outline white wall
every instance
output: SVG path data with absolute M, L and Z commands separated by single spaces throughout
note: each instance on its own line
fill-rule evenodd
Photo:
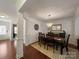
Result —
M 74 30 L 75 29 L 74 24 L 74 17 L 70 17 L 70 18 L 61 19 L 52 21 L 52 23 L 57 24 L 62 24 L 62 30 L 65 30 L 68 34 L 72 35 L 70 37 L 69 43 L 74 44 L 76 45 L 76 41 L 74 37 L 75 37 L 74 34 L 75 33 Z
M 32 18 L 27 18 L 26 21 L 26 25 L 25 23 L 26 27 L 25 25 L 26 29 L 25 31 L 26 35 L 25 33 L 26 37 L 26 39 L 25 40 L 27 46 L 29 44 L 35 42 L 38 40 L 37 35 L 38 37 L 38 32 L 41 32 L 46 33 L 47 31 L 47 27 L 45 23 Z M 34 28 L 34 24 L 38 24 L 39 26 L 39 30 L 37 32 Z
M 79 37 L 79 7 L 78 7 L 76 12 L 75 23 L 75 39 L 78 39 Z
M 79 37 L 79 17 L 77 17 L 75 21 L 75 39 L 78 39 Z

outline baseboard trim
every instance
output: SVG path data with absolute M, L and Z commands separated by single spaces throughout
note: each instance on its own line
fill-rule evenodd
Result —
M 37 40 L 36 42 L 34 42 L 28 45 L 31 45 L 38 42 Z
M 20 59 L 24 59 L 22 56 Z
M 73 44 L 70 44 L 69 42 L 69 47 L 76 49 L 77 49 L 77 46 Z

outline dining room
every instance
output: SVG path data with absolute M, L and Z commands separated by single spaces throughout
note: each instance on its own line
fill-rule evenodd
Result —
M 70 33 L 63 29 L 62 24 L 57 24 L 49 23 L 47 24 L 48 28 L 48 32 L 47 33 L 39 32 L 38 33 L 38 41 L 33 43 L 32 45 L 31 43 L 31 46 L 39 51 L 52 59 L 56 59 L 54 58 L 59 59 L 63 59 L 67 58 L 67 57 L 71 59 L 71 58 L 75 58 L 73 59 L 78 58 L 77 53 L 78 55 L 77 50 L 78 52 L 77 48 L 78 47 L 74 45 L 69 42 L 70 40 L 71 42 L 71 35 L 72 37 L 71 33 Z
M 55 59 L 56 56 L 58 58 L 60 57 L 60 59 L 64 59 L 65 57 L 68 58 L 69 56 L 72 55 L 72 57 L 70 57 L 72 59 L 74 57 L 75 58 L 76 55 L 79 55 L 77 53 L 78 52 L 78 49 L 77 48 L 78 48 L 78 43 L 77 43 L 77 39 L 79 39 L 79 28 L 78 28 L 78 25 L 79 25 L 79 5 L 78 5 L 79 3 L 78 0 L 41 0 L 39 1 L 39 0 L 29 0 L 24 3 L 24 5 L 20 8 L 20 10 L 19 10 L 23 16 L 24 24 L 23 25 L 24 25 L 24 31 L 23 32 L 24 33 L 24 44 L 26 48 L 25 49 L 24 51 L 25 51 L 25 56 L 29 56 L 29 58 L 28 59 L 30 58 L 30 59 L 32 59 L 32 58 L 35 59 L 36 58 L 37 59 L 39 57 L 39 59 L 42 59 L 41 57 L 40 54 L 37 53 L 32 51 L 33 51 L 38 51 L 41 52 L 42 54 L 47 55 L 42 57 L 43 57 L 49 56 L 47 58 L 49 57 L 50 59 L 52 59 L 52 58 Z M 29 48 L 27 47 L 28 46 L 30 45 L 30 47 Z M 30 51 L 34 53 L 30 53 Z M 26 52 L 27 49 L 28 53 Z M 38 55 L 37 57 L 35 55 Z M 30 56 L 32 54 L 32 56 Z M 74 54 L 75 56 L 73 56 Z M 33 56 L 35 56 L 35 58 Z M 27 57 L 24 57 L 27 58 Z M 33 51 L 32 50 L 33 49 Z M 58 56 L 60 56 L 58 57 Z M 72 1 L 72 2 L 71 1 Z M 30 49 L 31 48 L 31 49 Z M 30 55 L 29 55 L 30 54 Z M 44 58 L 43 59 L 44 59 Z

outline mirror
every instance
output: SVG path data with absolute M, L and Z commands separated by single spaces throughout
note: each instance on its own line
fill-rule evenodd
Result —
M 39 29 L 39 25 L 37 24 L 35 24 L 34 27 L 35 30 L 38 30 Z

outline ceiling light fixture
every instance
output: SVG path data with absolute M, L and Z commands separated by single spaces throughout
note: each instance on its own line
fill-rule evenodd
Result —
M 52 23 L 48 23 L 46 24 L 48 28 L 49 27 L 50 27 L 54 24 Z
M 4 18 L 6 16 L 0 16 L 0 17 Z
M 0 16 L 2 18 L 6 17 L 4 16 Z

